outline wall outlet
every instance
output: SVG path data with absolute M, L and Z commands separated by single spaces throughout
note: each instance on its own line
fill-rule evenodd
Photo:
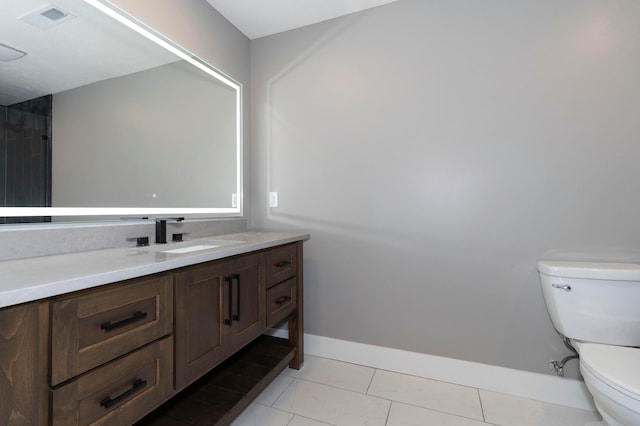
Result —
M 269 195 L 269 206 L 272 207 L 278 207 L 278 193 L 276 192 L 270 192 Z
M 232 193 L 231 205 L 233 209 L 234 208 L 238 207 L 237 196 L 237 194 L 236 193 Z

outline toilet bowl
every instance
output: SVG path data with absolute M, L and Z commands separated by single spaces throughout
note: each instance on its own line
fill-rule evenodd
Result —
M 560 334 L 570 340 L 579 353 L 580 367 L 587 388 L 592 395 L 596 406 L 603 419 L 601 423 L 588 423 L 612 426 L 640 426 L 640 264 L 545 261 L 538 261 L 538 268 L 544 299 L 553 325 Z
M 594 400 L 595 404 L 603 419 L 601 424 L 611 426 L 629 426 L 640 425 L 640 348 L 633 348 L 589 343 L 585 343 L 580 346 L 580 369 L 586 385 Z

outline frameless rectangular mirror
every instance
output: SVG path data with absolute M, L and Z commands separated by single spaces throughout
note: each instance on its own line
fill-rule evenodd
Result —
M 5 223 L 55 220 L 59 217 L 150 215 L 179 214 L 238 216 L 242 214 L 242 182 L 241 85 L 224 75 L 159 33 L 132 18 L 106 0 L 55 0 L 45 5 L 39 0 L 7 0 L 0 3 L 0 215 Z

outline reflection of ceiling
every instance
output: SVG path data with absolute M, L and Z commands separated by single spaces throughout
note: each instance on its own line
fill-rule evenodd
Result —
M 1 0 L 0 5 L 0 43 L 28 53 L 25 57 L 9 62 L 0 62 L 0 105 L 7 105 L 113 77 L 127 74 L 174 61 L 176 57 L 157 47 L 150 47 L 152 43 L 98 11 L 84 1 L 74 0 L 50 0 L 50 5 L 71 13 L 75 18 L 54 27 L 44 30 L 27 23 L 20 18 L 47 5 L 46 0 Z M 149 56 L 140 55 L 145 51 Z
M 206 0 L 249 38 L 253 39 L 304 26 L 374 7 L 393 2 L 398 0 Z

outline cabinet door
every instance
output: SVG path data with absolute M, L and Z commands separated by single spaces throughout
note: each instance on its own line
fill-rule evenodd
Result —
M 180 389 L 193 381 L 219 363 L 229 352 L 224 346 L 225 334 L 229 333 L 228 326 L 224 326 L 222 307 L 223 295 L 226 285 L 225 277 L 227 269 L 225 262 L 219 261 L 193 267 L 175 275 L 175 313 L 176 317 L 175 336 L 176 389 Z
M 229 268 L 231 280 L 231 302 L 228 307 L 231 308 L 230 343 L 232 352 L 245 345 L 264 332 L 266 328 L 265 283 L 265 270 L 263 254 L 251 254 L 229 260 Z

